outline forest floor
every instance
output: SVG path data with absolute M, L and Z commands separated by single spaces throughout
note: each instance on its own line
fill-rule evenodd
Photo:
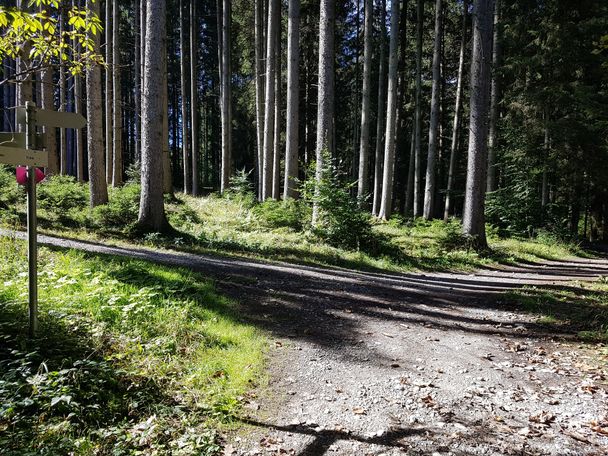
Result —
M 508 266 L 488 266 L 471 273 L 393 273 L 367 272 L 125 247 L 115 247 L 41 236 L 41 243 L 105 254 L 119 255 L 195 269 L 214 280 L 219 290 L 239 300 L 244 316 L 267 332 L 274 342 L 269 354 L 270 384 L 248 394 L 240 428 L 226 436 L 224 455 L 390 455 L 397 454 L 462 455 L 604 455 L 608 447 L 608 400 L 606 331 L 608 302 L 604 276 L 608 276 L 608 262 L 604 259 L 572 259 Z

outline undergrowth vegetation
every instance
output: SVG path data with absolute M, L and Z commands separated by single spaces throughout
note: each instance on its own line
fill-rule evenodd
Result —
M 218 294 L 205 278 L 188 270 L 163 267 L 139 261 L 89 255 L 72 251 L 41 249 L 39 278 L 41 325 L 38 338 L 27 339 L 27 257 L 24 243 L 10 237 L 0 237 L 0 329 L 0 453 L 8 455 L 172 454 L 176 455 L 215 454 L 219 451 L 216 430 L 219 423 L 229 422 L 238 411 L 242 397 L 261 377 L 265 338 L 258 330 L 240 320 L 235 304 Z
M 90 210 L 88 206 L 88 187 L 65 177 L 52 177 L 39 186 L 40 202 L 39 215 L 40 229 L 49 233 L 92 240 L 139 242 L 151 246 L 185 249 L 196 252 L 212 251 L 315 264 L 336 265 L 355 268 L 401 271 L 408 270 L 466 270 L 494 262 L 537 261 L 541 259 L 557 259 L 574 254 L 584 254 L 575 243 L 548 232 L 536 231 L 533 237 L 509 237 L 505 230 L 487 226 L 491 251 L 479 255 L 462 235 L 459 221 L 454 219 L 446 223 L 441 221 L 409 220 L 396 216 L 388 222 L 379 222 L 359 207 L 358 201 L 351 196 L 352 189 L 329 159 L 319 186 L 314 189 L 312 176 L 301 184 L 302 199 L 297 200 L 256 202 L 249 177 L 243 170 L 233 177 L 231 190 L 224 196 L 212 195 L 200 198 L 179 194 L 165 199 L 168 220 L 179 231 L 170 236 L 153 233 L 139 236 L 133 229 L 137 218 L 140 188 L 136 170 L 130 173 L 131 181 L 119 188 L 110 188 L 109 203 Z M 17 187 L 7 168 L 1 168 L 0 183 L 5 183 L 0 192 L 0 220 L 25 223 L 24 190 Z M 316 227 L 312 225 L 312 205 L 316 202 L 319 209 Z
M 600 281 L 592 283 L 574 282 L 565 287 L 551 287 L 543 286 L 527 287 L 506 294 L 506 300 L 517 305 L 522 308 L 539 316 L 538 320 L 539 324 L 551 327 L 553 332 L 575 333 L 580 340 L 592 343 L 608 343 L 608 279 L 604 276 Z

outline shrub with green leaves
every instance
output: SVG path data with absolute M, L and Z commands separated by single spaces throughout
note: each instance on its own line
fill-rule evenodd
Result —
M 140 185 L 136 183 L 128 183 L 122 187 L 116 188 L 111 191 L 109 197 L 109 201 L 107 204 L 95 207 L 92 213 L 92 218 L 94 223 L 102 228 L 125 229 L 133 225 L 137 220 L 139 207 L 140 191 Z
M 88 186 L 84 184 L 77 182 L 75 178 L 71 176 L 67 176 L 55 175 L 48 178 L 38 185 L 38 198 L 39 206 L 44 212 L 42 215 L 52 221 L 58 221 L 66 225 L 79 225 L 84 224 L 87 213 L 89 194 Z
M 318 182 L 311 171 L 309 178 L 304 182 L 302 194 L 306 201 L 317 206 L 318 210 L 317 222 L 312 231 L 321 238 L 333 245 L 350 249 L 356 249 L 367 250 L 375 247 L 377 240 L 373 233 L 370 215 L 360 210 L 357 200 L 350 193 L 353 183 L 345 183 L 344 176 L 338 166 L 334 164 L 330 157 L 325 155 L 321 178 Z
M 224 194 L 225 196 L 242 204 L 248 207 L 252 207 L 255 204 L 256 200 L 255 194 L 253 190 L 253 185 L 250 179 L 251 171 L 248 172 L 244 169 L 237 171 L 235 175 L 231 177 L 229 189 Z
M 14 169 L 0 163 L 0 219 L 5 220 L 17 218 L 17 204 L 25 201 L 25 191 L 17 185 L 15 178 Z

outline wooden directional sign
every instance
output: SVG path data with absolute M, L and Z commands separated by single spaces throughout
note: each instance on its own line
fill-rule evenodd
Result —
M 39 151 L 10 147 L 6 147 L 0 146 L 0 163 L 15 165 L 44 167 L 48 167 L 48 153 L 45 151 Z
M 87 122 L 85 118 L 81 114 L 68 112 L 60 112 L 43 109 L 36 109 L 36 124 L 40 126 L 80 129 L 86 126 Z M 25 124 L 25 107 L 16 107 L 17 117 L 17 122 L 21 124 Z
M 5 147 L 13 147 L 22 148 L 22 149 L 26 147 L 26 133 L 0 132 L 0 146 Z M 36 133 L 36 140 L 35 149 L 40 150 L 46 147 L 45 134 L 41 133 Z

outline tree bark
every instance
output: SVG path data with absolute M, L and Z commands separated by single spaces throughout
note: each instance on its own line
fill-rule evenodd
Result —
M 189 93 L 188 78 L 188 66 L 186 62 L 186 55 L 188 55 L 186 51 L 186 22 L 184 12 L 183 0 L 180 0 L 179 4 L 180 14 L 180 72 L 181 98 L 181 119 L 182 141 L 183 180 L 184 182 L 183 193 L 190 194 L 192 190 L 190 153 L 189 152 L 190 147 L 188 119 L 188 104 L 187 102 Z
M 318 98 L 317 109 L 316 165 L 315 179 L 317 183 L 321 182 L 324 165 L 324 157 L 334 157 L 334 69 L 335 49 L 334 45 L 335 39 L 334 35 L 335 25 L 335 0 L 321 0 L 320 7 L 319 34 Z M 316 201 L 313 205 L 312 224 L 316 225 L 318 221 L 319 209 Z
M 162 129 L 158 127 L 162 122 L 163 109 L 162 104 L 163 66 L 163 59 L 162 45 L 165 36 L 166 10 L 165 0 L 147 0 L 146 23 L 145 72 L 144 79 L 145 83 L 143 93 L 142 128 L 141 195 L 138 222 L 139 228 L 145 231 L 161 232 L 166 231 L 169 227 L 165 214 L 163 196 Z
M 84 152 L 83 133 L 81 129 L 75 129 L 74 133 L 75 137 L 76 159 L 76 175 L 78 182 L 84 182 Z M 76 74 L 73 79 L 74 83 L 74 112 L 80 114 L 83 112 L 82 105 L 82 79 L 80 75 Z M 78 41 L 73 39 L 73 45 L 75 52 L 80 52 Z M 80 3 L 76 0 L 72 0 L 73 7 L 78 7 Z
M 543 162 L 542 183 L 541 194 L 541 205 L 544 210 L 549 203 L 549 188 L 548 169 L 549 165 L 550 143 L 549 116 L 547 110 L 545 110 L 545 116 L 543 153 L 544 157 Z
M 440 106 L 441 52 L 442 22 L 442 0 L 436 0 L 435 23 L 435 36 L 432 68 L 433 78 L 432 84 L 431 105 L 429 132 L 429 139 L 427 159 L 426 178 L 423 217 L 427 220 L 433 219 L 436 173 L 436 163 L 438 143 Z
M 263 0 L 255 0 L 254 13 L 255 64 L 256 113 L 256 153 L 256 178 L 258 199 L 261 198 L 262 186 L 263 164 L 263 159 L 264 147 L 263 143 L 264 135 L 264 62 L 265 58 L 264 53 L 264 43 L 263 36 L 264 18 L 263 13 L 264 11 Z
M 264 148 L 263 167 L 262 200 L 269 199 L 272 195 L 272 189 L 274 138 L 274 122 L 276 98 L 274 75 L 276 71 L 276 51 L 275 53 L 276 41 L 275 37 L 278 27 L 280 2 L 277 0 L 269 0 L 268 13 L 268 23 L 266 41 L 267 41 L 266 52 L 266 78 L 264 128 Z
M 399 19 L 399 0 L 392 0 L 391 7 L 391 23 L 389 57 L 388 85 L 387 106 L 387 117 L 385 139 L 385 147 L 381 205 L 378 217 L 388 221 L 392 212 L 392 201 L 395 159 L 395 146 L 396 126 L 397 104 L 397 77 L 398 55 Z
M 369 143 L 371 104 L 370 95 L 371 87 L 372 47 L 373 17 L 373 0 L 365 0 L 364 9 L 364 58 L 363 79 L 360 136 L 358 183 L 357 194 L 360 204 L 363 204 L 368 192 L 369 154 Z
M 163 66 L 162 73 L 163 77 L 162 86 L 162 125 L 163 169 L 163 193 L 173 195 L 173 185 L 171 163 L 171 156 L 169 144 L 169 125 L 168 102 L 168 76 L 167 53 L 167 41 L 166 34 L 163 38 L 162 47 L 162 60 Z
M 192 193 L 195 197 L 199 195 L 199 157 L 198 134 L 198 93 L 197 54 L 198 22 L 197 17 L 196 0 L 191 0 L 190 11 L 190 102 L 191 154 L 192 164 L 191 168 L 192 174 L 191 182 L 192 188 Z
M 231 0 L 223 0 L 222 19 L 222 31 L 223 35 L 222 42 L 222 111 L 221 119 L 222 125 L 222 162 L 220 191 L 223 193 L 228 189 L 230 184 L 232 153 L 231 149 L 232 131 L 231 86 L 231 29 L 230 25 L 231 21 Z
M 87 115 L 88 175 L 89 173 L 90 205 L 92 208 L 108 202 L 107 184 L 105 178 L 103 129 L 101 113 L 102 109 L 101 76 L 101 69 L 97 64 L 91 63 L 86 69 Z M 99 1 L 87 0 L 86 3 L 87 14 L 99 15 Z M 92 34 L 88 37 L 93 40 L 94 46 L 94 52 L 99 52 L 100 44 L 99 34 Z
M 463 13 L 461 37 L 456 95 L 453 124 L 447 185 L 444 215 L 444 221 L 447 221 L 452 211 L 455 171 L 457 161 L 458 145 L 461 120 L 462 100 L 464 84 L 464 60 L 466 44 L 467 20 L 469 0 L 463 0 Z
M 500 91 L 500 80 L 499 69 L 501 64 L 502 42 L 500 11 L 501 5 L 499 0 L 495 0 L 494 15 L 494 23 L 492 53 L 492 73 L 490 103 L 490 115 L 489 134 L 488 157 L 487 186 L 487 192 L 491 192 L 497 190 L 496 171 L 497 125 L 499 113 Z
M 490 94 L 491 66 L 491 60 L 494 0 L 474 0 L 473 49 L 471 67 L 471 91 L 467 177 L 463 218 L 463 233 L 472 238 L 474 246 L 478 249 L 487 249 L 487 243 L 485 229 L 485 198 L 487 163 L 489 98 Z
M 372 212 L 373 215 L 378 215 L 380 207 L 382 188 L 384 140 L 385 129 L 386 75 L 386 0 L 381 0 L 380 29 L 380 53 L 378 91 L 377 112 L 376 139 L 375 147 L 374 186 Z
M 144 0 L 134 0 L 135 31 L 136 35 L 135 43 L 134 84 L 134 136 L 133 140 L 134 144 L 134 154 L 136 162 L 140 160 L 141 152 L 141 139 L 140 135 L 141 127 L 141 44 L 141 39 L 138 40 L 137 33 L 141 34 L 142 25 L 140 19 L 140 15 L 139 10 Z
M 287 100 L 285 165 L 284 188 L 284 199 L 297 197 L 296 180 L 298 176 L 298 156 L 299 134 L 299 47 L 300 25 L 300 0 L 289 0 L 288 23 L 288 37 Z
M 414 190 L 413 213 L 414 218 L 418 217 L 421 213 L 421 204 L 422 200 L 421 195 L 422 173 L 422 156 L 421 141 L 422 129 L 421 106 L 422 100 L 421 96 L 422 84 L 421 74 L 422 70 L 422 48 L 424 17 L 424 5 L 423 0 L 417 0 L 417 30 L 416 53 L 416 76 L 415 99 L 415 121 L 416 125 L 415 132 L 415 153 L 414 176 Z
M 281 19 L 278 22 L 278 29 L 276 35 L 276 58 L 277 60 L 275 76 L 275 116 L 274 135 L 273 168 L 272 198 L 276 200 L 280 200 L 280 157 L 281 147 L 280 143 L 281 131 L 281 113 L 282 95 L 281 90 L 282 86 L 281 57 Z
M 65 66 L 61 61 L 59 64 L 59 111 L 66 111 L 67 86 Z M 67 175 L 67 167 L 68 163 L 67 150 L 67 142 L 66 129 L 59 129 L 60 147 L 60 175 Z M 66 22 L 67 24 L 66 17 L 67 13 L 66 9 L 66 5 L 62 5 L 60 12 L 59 19 L 60 34 L 63 35 L 63 33 L 67 31 Z
M 113 161 L 112 182 L 113 188 L 122 185 L 123 181 L 122 132 L 122 108 L 121 85 L 121 70 L 120 66 L 121 62 L 120 55 L 120 10 L 118 1 L 114 0 L 113 5 L 113 40 L 112 52 L 113 56 L 112 78 L 113 86 Z
M 415 131 L 416 129 L 415 118 L 411 127 L 410 150 L 406 190 L 405 201 L 404 210 L 405 208 L 405 215 L 408 216 L 412 214 L 413 208 L 414 184 L 415 153 L 416 137 Z

